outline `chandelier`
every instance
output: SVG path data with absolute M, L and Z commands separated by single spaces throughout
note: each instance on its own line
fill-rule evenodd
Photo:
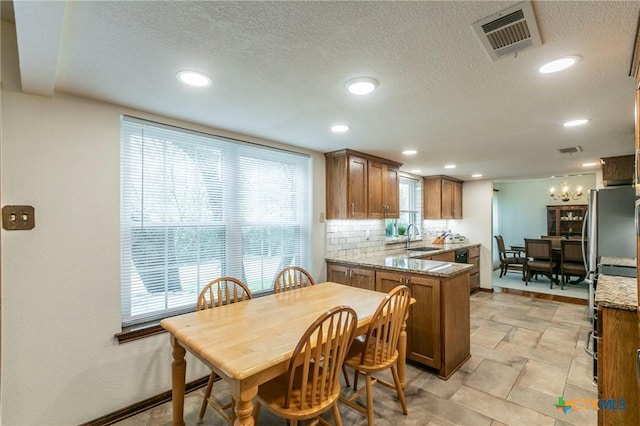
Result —
M 549 194 L 552 199 L 556 200 L 560 200 L 564 202 L 567 202 L 571 200 L 578 200 L 583 194 L 583 190 L 581 186 L 578 186 L 575 190 L 571 190 L 569 186 L 566 181 L 562 183 L 559 193 L 553 186 L 549 190 Z

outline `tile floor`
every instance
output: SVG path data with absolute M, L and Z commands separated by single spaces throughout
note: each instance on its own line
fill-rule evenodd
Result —
M 566 401 L 577 399 L 597 399 L 597 388 L 592 385 L 591 372 L 591 360 L 583 349 L 586 335 L 591 326 L 586 317 L 586 306 L 530 298 L 512 294 L 479 292 L 471 296 L 471 358 L 447 381 L 440 380 L 435 374 L 417 365 L 408 364 L 406 393 L 409 415 L 404 417 L 394 392 L 378 384 L 375 388 L 375 404 L 376 426 L 393 425 L 433 426 L 438 425 L 515 425 L 520 426 L 551 425 L 597 425 L 597 412 L 590 410 L 569 410 L 566 414 L 555 406 L 560 396 Z M 136 425 L 171 425 L 171 404 L 167 403 L 117 423 L 121 426 Z M 198 389 L 185 397 L 185 420 L 188 425 L 195 425 L 203 391 Z M 366 425 L 366 416 L 339 404 L 344 425 Z M 266 409 L 261 409 L 258 425 L 285 425 L 285 421 L 273 417 Z M 203 422 L 207 425 L 224 425 L 223 421 L 210 408 Z M 226 392 L 226 384 L 216 383 L 223 396 Z

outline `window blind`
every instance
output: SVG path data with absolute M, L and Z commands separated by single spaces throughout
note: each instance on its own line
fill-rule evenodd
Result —
M 311 200 L 310 158 L 305 155 L 201 133 L 125 116 L 121 118 L 121 309 L 123 327 L 194 310 L 201 287 L 219 276 L 233 276 L 242 280 L 253 293 L 272 291 L 274 275 L 285 266 L 294 265 L 310 268 Z

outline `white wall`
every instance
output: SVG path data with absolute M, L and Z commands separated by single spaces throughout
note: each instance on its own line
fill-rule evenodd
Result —
M 167 333 L 119 345 L 113 336 L 120 331 L 119 192 L 120 114 L 128 114 L 221 135 L 232 136 L 276 146 L 280 145 L 92 101 L 61 96 L 50 98 L 22 94 L 17 89 L 15 52 L 6 50 L 6 34 L 3 27 L 2 66 L 2 88 L 1 204 L 27 204 L 35 207 L 35 228 L 30 231 L 2 231 L 2 365 L 0 425 L 69 425 L 89 421 L 170 389 L 171 351 Z M 313 276 L 324 277 L 324 226 L 320 222 L 320 214 L 324 209 L 324 155 L 306 152 L 312 156 L 314 237 Z M 209 371 L 188 354 L 187 382 L 206 375 Z
M 492 288 L 492 263 L 491 258 L 492 254 L 492 207 L 493 185 L 491 181 L 481 180 L 483 181 L 468 181 L 463 183 L 463 220 L 450 220 L 448 224 L 453 233 L 458 233 L 464 235 L 468 241 L 481 244 L 480 259 L 481 268 L 480 273 L 480 287 L 488 289 Z

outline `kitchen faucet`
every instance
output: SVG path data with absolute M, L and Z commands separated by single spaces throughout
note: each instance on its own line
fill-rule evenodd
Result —
M 406 249 L 408 250 L 410 249 L 410 245 L 411 231 L 412 227 L 415 229 L 419 236 L 419 234 L 417 228 L 415 224 L 412 223 L 408 225 L 406 232 L 407 237 L 406 244 Z

